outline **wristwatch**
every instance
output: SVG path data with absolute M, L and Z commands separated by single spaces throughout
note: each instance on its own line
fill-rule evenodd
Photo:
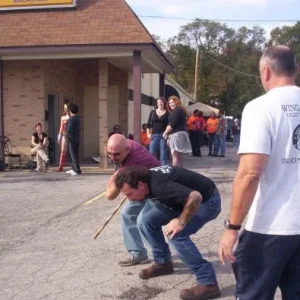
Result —
M 239 230 L 241 229 L 241 225 L 237 225 L 231 224 L 230 220 L 228 219 L 227 218 L 224 222 L 224 225 L 225 229 L 235 230 Z

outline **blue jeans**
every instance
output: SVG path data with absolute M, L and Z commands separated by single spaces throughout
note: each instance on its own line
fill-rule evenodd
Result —
M 201 204 L 195 215 L 186 226 L 183 231 L 176 235 L 172 240 L 168 239 L 168 241 L 178 254 L 181 259 L 190 269 L 196 276 L 198 283 L 202 285 L 209 285 L 217 282 L 215 272 L 212 264 L 203 258 L 197 247 L 190 238 L 190 235 L 194 234 L 208 222 L 216 218 L 219 214 L 221 210 L 221 201 L 219 193 L 216 188 L 214 192 L 209 200 Z M 155 264 L 156 263 L 166 263 L 171 261 L 171 253 L 168 244 L 165 239 L 162 229 L 162 226 L 168 224 L 171 220 L 180 216 L 181 212 L 170 208 L 157 201 L 148 201 L 138 217 L 137 224 L 142 235 L 151 247 Z
M 220 135 L 216 135 L 215 138 L 214 155 L 218 155 L 219 150 L 221 147 L 221 155 L 225 155 L 226 140 L 226 136 Z
M 141 201 L 132 201 L 128 200 L 123 207 L 121 211 L 121 223 L 124 242 L 126 248 L 130 255 L 142 258 L 147 258 L 147 251 L 143 243 L 139 230 L 137 226 L 137 218 L 141 211 L 144 207 L 147 200 Z
M 235 149 L 238 149 L 239 148 L 240 140 L 240 134 L 233 134 L 233 145 Z
M 167 144 L 166 139 L 163 138 L 162 134 L 152 134 L 150 144 L 149 150 L 156 158 L 157 151 L 159 151 L 160 155 L 160 159 L 161 165 L 167 165 L 168 163 L 168 148 Z

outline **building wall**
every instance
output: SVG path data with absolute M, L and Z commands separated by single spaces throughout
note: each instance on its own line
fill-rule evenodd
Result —
M 142 86 L 142 94 L 146 95 L 155 99 L 159 97 L 159 74 L 142 74 L 141 84 Z M 151 103 L 147 103 L 149 104 L 142 104 L 141 113 L 141 123 L 147 123 L 150 112 L 152 111 L 154 107 Z M 133 133 L 133 124 L 134 120 L 133 107 L 133 101 L 129 101 L 128 106 L 128 131 L 129 133 Z M 133 77 L 132 73 L 128 73 L 129 77 L 128 88 L 133 90 Z
M 150 112 L 152 111 L 154 107 L 152 102 L 159 97 L 159 73 L 155 73 L 151 74 L 142 74 L 142 94 L 154 99 L 146 104 L 142 104 L 142 108 L 141 123 L 147 123 L 149 116 Z M 188 93 L 176 82 L 170 77 L 166 76 L 165 80 L 165 84 L 171 85 L 178 91 L 182 104 L 187 107 L 189 104 L 189 102 L 193 102 L 193 97 Z M 133 133 L 133 123 L 134 119 L 133 108 L 133 101 L 129 101 L 128 106 L 128 125 L 129 133 Z M 129 89 L 133 89 L 133 78 L 132 73 L 129 73 L 129 80 L 128 85 Z
M 4 61 L 4 76 L 3 81 L 4 91 L 4 127 L 5 133 L 10 139 L 12 143 L 14 153 L 19 153 L 23 155 L 30 155 L 30 150 L 31 136 L 35 129 L 35 124 L 40 121 L 45 127 L 45 119 L 44 115 L 45 111 L 45 98 L 44 75 L 44 71 L 41 65 L 38 61 Z

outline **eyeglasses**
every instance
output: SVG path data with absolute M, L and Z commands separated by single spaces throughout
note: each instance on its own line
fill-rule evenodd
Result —
M 109 152 L 107 152 L 109 156 L 119 156 L 123 153 L 119 152 L 115 153 Z
M 108 152 L 106 153 L 110 156 L 116 157 L 121 155 L 125 150 L 125 149 L 120 152 Z

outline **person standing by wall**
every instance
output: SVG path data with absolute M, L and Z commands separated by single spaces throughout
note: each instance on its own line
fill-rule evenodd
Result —
M 180 100 L 177 96 L 170 96 L 168 102 L 169 108 L 171 112 L 169 119 L 169 124 L 163 134 L 163 138 L 168 139 L 168 143 L 171 151 L 172 157 L 172 165 L 182 167 L 183 165 L 183 153 L 191 153 L 192 150 L 188 134 L 186 130 L 186 122 L 187 114 L 185 109 Z
M 259 65 L 261 81 L 266 94 L 248 103 L 244 109 L 242 116 L 241 137 L 239 150 L 240 160 L 238 169 L 234 180 L 232 201 L 229 219 L 225 221 L 225 232 L 220 242 L 219 253 L 220 261 L 224 263 L 225 259 L 231 261 L 237 282 L 236 287 L 236 298 L 244 300 L 262 299 L 267 300 L 273 299 L 278 285 L 281 290 L 283 300 L 300 299 L 300 207 L 299 203 L 300 187 L 299 181 L 300 169 L 300 148 L 296 147 L 299 140 L 300 124 L 300 88 L 295 85 L 298 68 L 295 55 L 287 46 L 276 45 L 264 50 Z M 238 245 L 234 254 L 232 250 L 238 239 L 238 232 L 249 211 L 249 214 L 245 229 L 240 236 Z
M 213 148 L 215 141 L 215 137 L 218 124 L 218 119 L 216 118 L 216 114 L 213 112 L 211 112 L 211 116 L 208 119 L 206 123 L 206 128 L 208 135 L 208 143 L 209 151 L 208 156 L 212 156 L 213 154 Z
M 69 172 L 68 170 L 67 173 L 73 176 L 81 174 L 81 170 L 79 164 L 79 153 L 80 131 L 80 119 L 78 115 L 77 116 L 78 110 L 78 105 L 72 103 L 68 105 L 68 109 L 70 116 L 69 120 L 68 120 L 66 129 L 70 155 L 71 156 L 72 164 L 72 168 Z
M 66 162 L 67 151 L 68 147 L 66 137 L 66 128 L 67 122 L 69 118 L 68 111 L 68 105 L 66 104 L 64 104 L 64 115 L 61 117 L 60 128 L 57 140 L 58 144 L 59 146 L 60 144 L 60 157 L 59 166 L 57 170 L 57 172 L 62 172 L 63 170 L 63 168 Z
M 46 152 L 49 144 L 48 135 L 42 131 L 42 125 L 41 123 L 37 123 L 35 127 L 36 128 L 36 132 L 34 132 L 32 136 L 31 143 L 32 147 L 31 152 L 32 155 L 36 155 L 37 165 L 36 172 L 41 172 L 43 167 L 43 165 L 46 169 L 49 163 L 49 158 Z
M 160 161 L 162 165 L 167 165 L 169 160 L 168 158 L 169 152 L 166 139 L 163 138 L 163 134 L 168 124 L 169 118 L 169 114 L 168 110 L 167 103 L 164 97 L 159 97 L 156 102 L 156 109 L 150 112 L 147 125 L 147 134 L 150 141 L 149 151 L 156 157 L 159 151 Z

